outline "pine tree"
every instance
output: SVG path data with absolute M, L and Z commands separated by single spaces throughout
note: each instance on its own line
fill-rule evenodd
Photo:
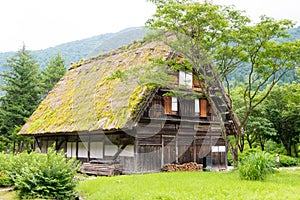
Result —
M 43 95 L 45 96 L 55 85 L 66 72 L 65 61 L 65 59 L 59 54 L 55 55 L 57 56 L 52 57 L 46 65 L 46 67 L 42 72 L 42 79 Z
M 2 95 L 0 99 L 0 143 L 2 143 L 2 150 L 7 150 L 14 144 L 18 143 L 18 150 L 22 150 L 24 143 L 23 138 L 17 135 L 17 133 L 21 126 L 25 123 L 27 119 L 33 112 L 36 108 L 40 100 L 39 73 L 39 67 L 38 63 L 34 60 L 32 55 L 26 50 L 24 45 L 23 48 L 18 51 L 15 56 L 7 59 L 7 63 L 4 65 L 8 69 L 1 76 L 3 84 L 1 90 Z

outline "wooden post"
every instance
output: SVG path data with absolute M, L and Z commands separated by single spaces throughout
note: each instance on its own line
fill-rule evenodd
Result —
M 162 154 L 161 159 L 161 168 L 163 168 L 164 164 L 164 138 L 162 134 L 161 136 L 162 142 L 162 146 L 161 150 Z
M 176 133 L 175 140 L 175 147 L 176 159 L 176 163 L 178 163 L 178 133 Z
M 48 143 L 49 139 L 47 137 L 46 144 L 46 153 L 48 153 Z
M 78 138 L 76 138 L 76 159 L 78 159 Z
M 88 156 L 87 160 L 89 163 L 90 159 L 90 149 L 91 137 L 89 133 L 88 138 Z
M 194 162 L 196 162 L 196 158 L 197 160 L 196 155 L 196 137 L 194 136 L 193 144 L 194 152 L 193 150 L 194 156 Z
M 134 172 L 137 173 L 138 171 L 138 155 L 139 157 L 138 148 L 138 139 L 137 134 L 135 138 L 135 142 L 134 145 L 135 143 L 134 148 Z

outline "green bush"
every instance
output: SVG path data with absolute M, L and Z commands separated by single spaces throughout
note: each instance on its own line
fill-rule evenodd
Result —
M 262 152 L 252 152 L 242 158 L 239 164 L 239 174 L 241 178 L 241 179 L 248 180 L 265 180 L 266 176 L 269 174 L 274 172 L 275 163 L 273 158 L 268 153 Z
M 4 186 L 5 187 L 14 185 L 10 178 L 8 172 L 11 171 L 11 160 L 13 156 L 12 154 L 6 154 L 0 153 L 0 186 Z
M 15 187 L 18 191 L 20 198 L 33 199 L 33 198 L 54 199 L 72 199 L 76 197 L 75 191 L 75 187 L 78 182 L 75 177 L 80 166 L 80 162 L 74 159 L 66 160 L 66 159 L 63 153 L 57 153 L 53 150 L 49 149 L 47 154 L 42 154 L 34 152 L 30 153 L 31 154 L 25 153 L 17 154 L 13 159 L 10 172 L 8 173 L 10 178 L 11 182 L 13 182 Z
M 298 162 L 296 158 L 291 157 L 283 155 L 280 155 L 280 166 L 282 167 L 286 167 L 297 166 L 298 164 Z

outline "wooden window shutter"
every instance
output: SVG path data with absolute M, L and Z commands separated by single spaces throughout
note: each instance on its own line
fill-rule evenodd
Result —
M 165 96 L 164 99 L 164 106 L 165 114 L 172 114 L 171 108 L 172 104 L 172 97 L 168 96 Z
M 200 99 L 200 116 L 203 117 L 207 117 L 207 100 L 205 99 Z
M 199 82 L 197 78 L 197 77 L 194 76 L 193 79 L 193 87 L 199 88 L 200 86 Z

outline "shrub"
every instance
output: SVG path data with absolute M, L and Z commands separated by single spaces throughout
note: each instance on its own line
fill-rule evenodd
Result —
M 280 163 L 280 166 L 283 167 L 297 166 L 298 164 L 298 162 L 296 158 L 288 157 L 290 156 L 280 155 L 280 161 L 279 159 Z
M 241 160 L 239 166 L 239 174 L 241 178 L 241 179 L 248 180 L 265 180 L 266 176 L 269 174 L 274 172 L 275 163 L 273 158 L 267 153 L 263 152 L 252 152 L 254 153 L 250 153 Z
M 28 154 L 27 153 L 23 153 L 16 155 L 13 164 L 13 169 L 10 173 L 10 179 L 14 182 L 15 186 L 19 191 L 19 196 L 22 198 L 32 199 L 32 198 L 55 199 L 72 199 L 76 197 L 75 191 L 75 187 L 78 182 L 75 177 L 80 166 L 79 162 L 74 159 L 66 160 L 66 159 L 63 153 L 57 153 L 53 150 L 49 149 L 47 154 L 32 153 Z
M 8 172 L 11 171 L 11 160 L 13 156 L 12 154 L 6 154 L 0 153 L 0 186 L 4 186 L 5 187 L 14 185 L 10 178 Z
M 69 199 L 75 196 L 74 189 L 77 183 L 78 182 L 74 178 L 79 167 L 79 162 L 72 159 L 67 161 L 62 153 L 57 153 L 49 148 L 49 154 L 29 153 L 23 153 L 15 155 L 11 154 L 4 154 L 0 153 L 0 186 L 13 186 L 20 191 L 19 193 L 21 197 L 29 198 L 36 197 L 63 199 Z

